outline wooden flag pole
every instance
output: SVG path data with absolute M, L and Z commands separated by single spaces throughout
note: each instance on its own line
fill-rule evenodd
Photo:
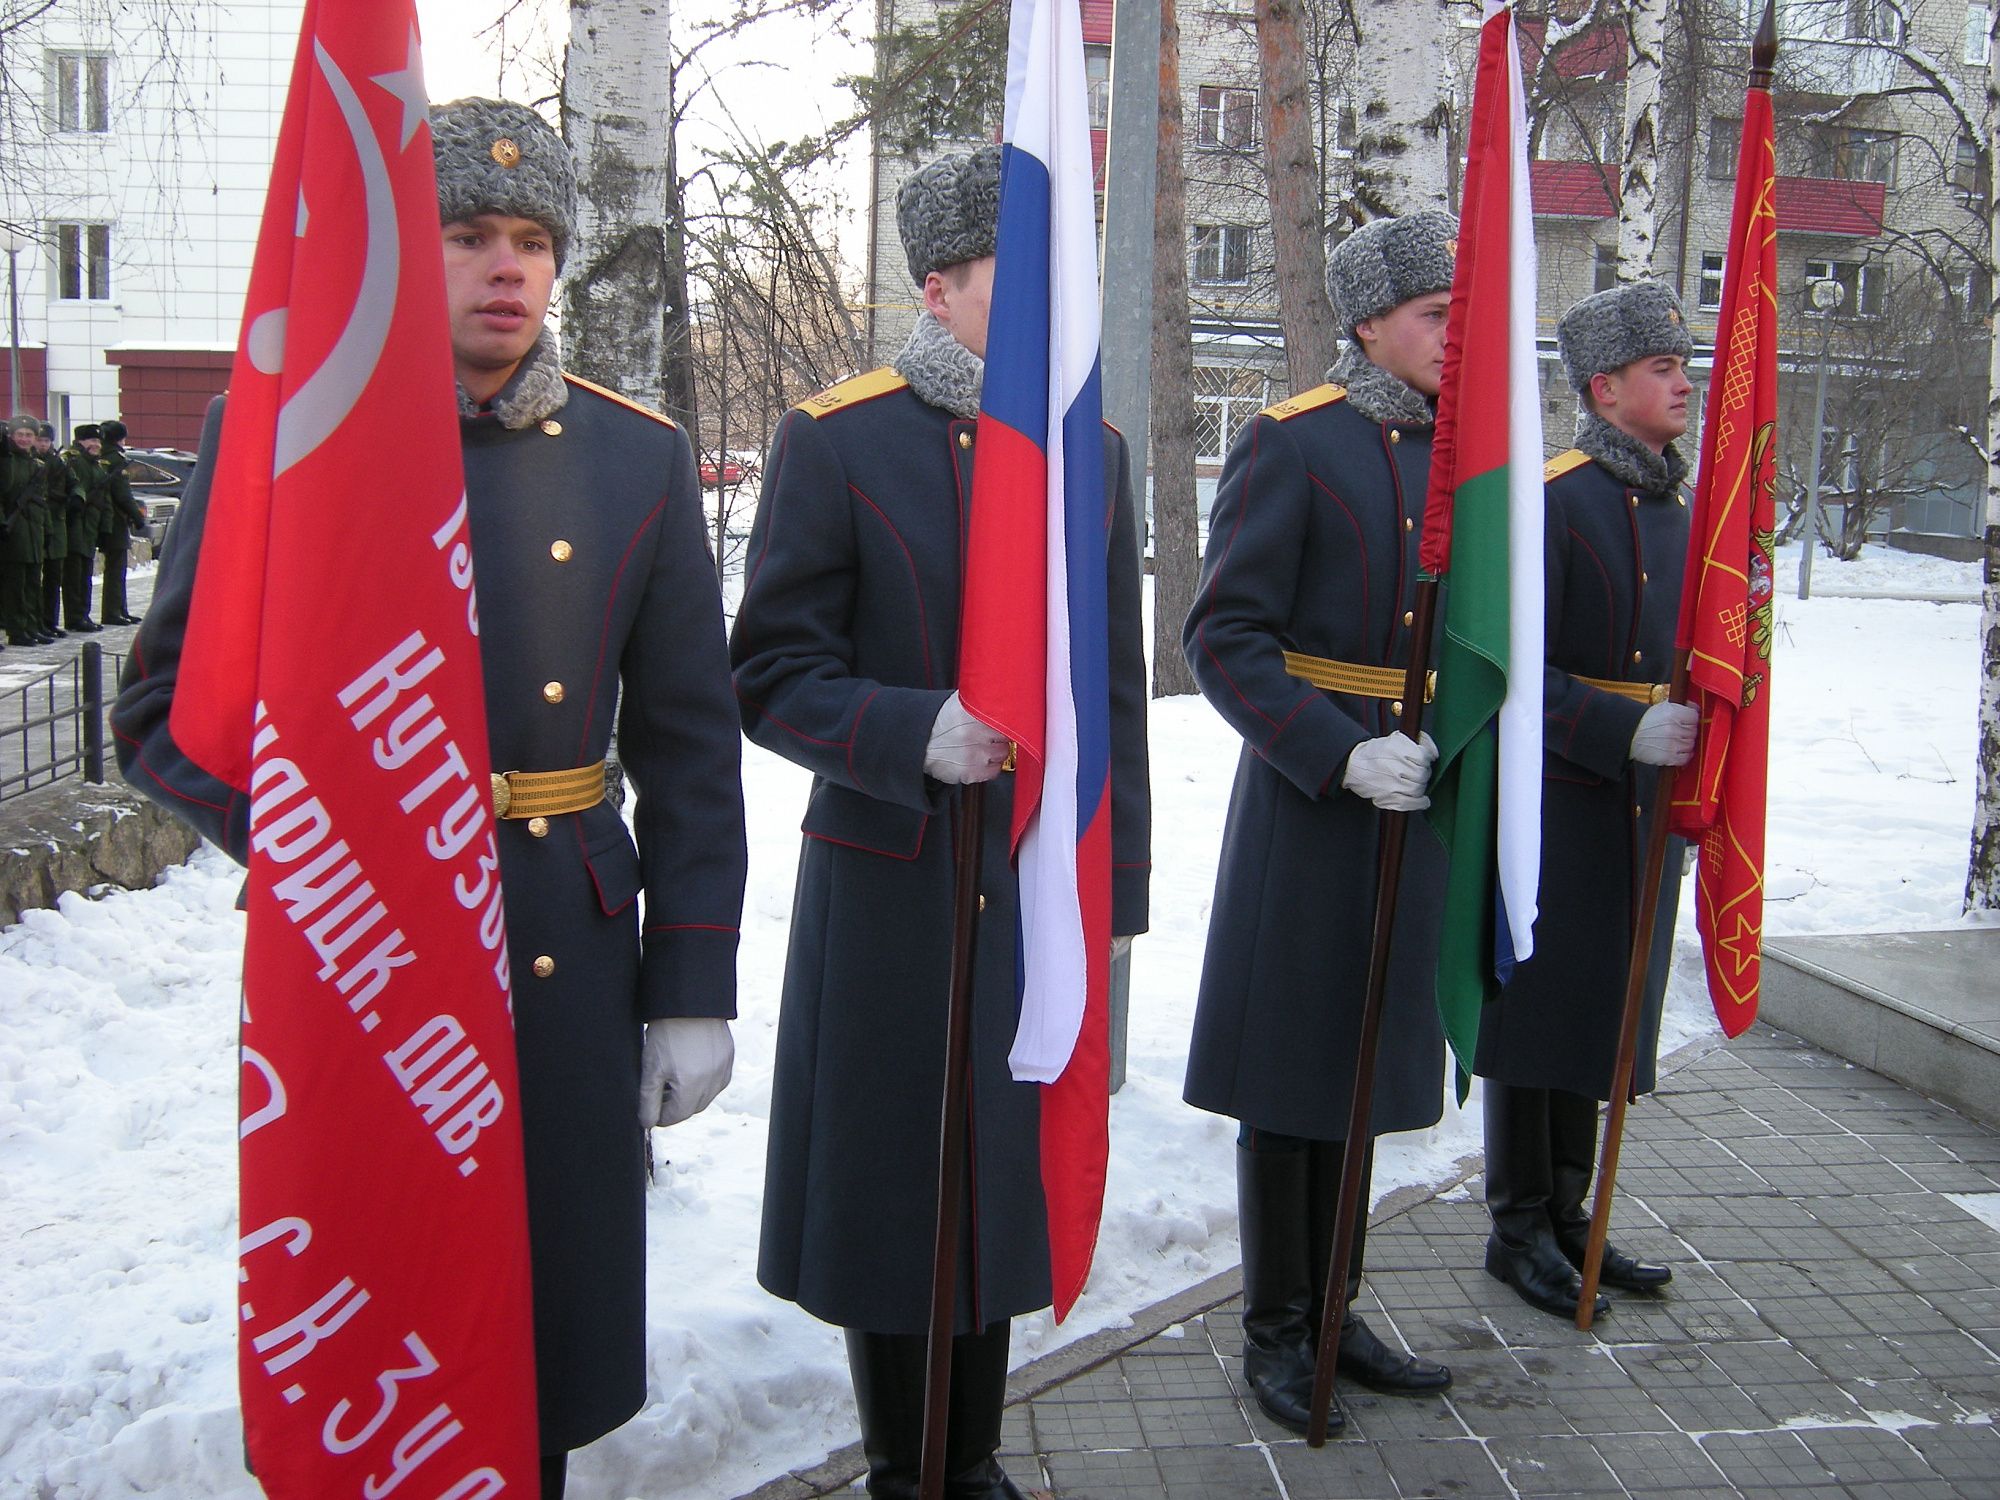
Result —
M 1576 1328 L 1587 1332 L 1592 1326 L 1625 1120 L 1636 1063 L 1636 1053 L 1668 835 L 1669 816 L 1678 766 L 1659 767 L 1653 794 L 1654 818 L 1646 850 L 1635 917 L 1618 1050 L 1612 1080 L 1588 1240 L 1581 1273 L 1582 1287 L 1575 1317 Z M 1686 652 L 1680 652 L 1669 690 L 1669 702 L 1685 703 L 1689 677 Z
M 927 1356 L 920 1489 L 921 1500 L 941 1500 L 944 1488 L 960 1218 L 964 1183 L 969 1038 L 986 784 L 969 782 L 960 789 L 955 857 L 953 931 L 939 1160 L 937 1212 Z
M 1348 1274 L 1359 1215 L 1367 1210 L 1359 1201 L 1367 1156 L 1377 1049 L 1408 817 L 1406 812 L 1384 811 L 1379 815 L 1380 845 L 1376 906 L 1336 1216 L 1335 1241 L 1328 1269 L 1317 1349 L 1307 1437 L 1310 1447 L 1325 1446 L 1341 1330 L 1346 1312 Z M 1421 731 L 1438 589 L 1437 580 L 1424 575 L 1417 582 L 1411 643 L 1398 730 L 1416 741 Z

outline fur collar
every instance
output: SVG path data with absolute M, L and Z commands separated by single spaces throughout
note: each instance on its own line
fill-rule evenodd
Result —
M 1574 446 L 1594 459 L 1625 484 L 1645 494 L 1657 496 L 1675 494 L 1687 472 L 1686 462 L 1671 443 L 1659 454 L 1588 409 L 1580 417 Z
M 569 392 L 561 371 L 559 351 L 555 335 L 545 327 L 532 349 L 488 406 L 507 430 L 520 430 L 547 417 L 567 403 Z M 474 403 L 461 385 L 457 390 L 460 418 L 467 420 L 482 416 L 482 409 Z
M 1330 382 L 1345 387 L 1349 404 L 1369 421 L 1429 427 L 1436 421 L 1431 401 L 1399 378 L 1369 360 L 1358 343 L 1350 343 L 1328 373 Z
M 984 360 L 959 344 L 936 318 L 921 310 L 907 341 L 891 363 L 919 398 L 964 420 L 978 416 L 983 380 Z

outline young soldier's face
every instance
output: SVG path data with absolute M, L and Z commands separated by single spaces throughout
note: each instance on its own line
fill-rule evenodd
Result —
M 1370 362 L 1388 371 L 1425 396 L 1436 397 L 1440 391 L 1450 293 L 1441 291 L 1412 299 L 1383 314 L 1362 321 L 1354 330 Z
M 923 303 L 961 346 L 983 359 L 985 355 L 996 258 L 990 255 L 928 273 L 923 290 Z
M 447 300 L 455 364 L 469 390 L 475 385 L 496 389 L 529 352 L 544 325 L 556 275 L 553 238 L 546 228 L 534 221 L 495 213 L 442 225 Z
M 1688 397 L 1693 389 L 1680 356 L 1664 355 L 1637 360 L 1615 371 L 1593 377 L 1592 392 L 1598 413 L 1617 428 L 1657 451 L 1685 434 L 1688 424 Z
M 94 437 L 78 439 L 83 451 L 92 456 L 98 456 L 101 451 L 101 440 Z
M 35 451 L 39 454 L 45 455 L 53 450 L 53 440 L 47 436 L 37 435 L 34 442 Z
M 33 446 L 34 436 L 28 429 L 13 429 L 10 433 L 11 444 L 17 452 L 28 453 Z

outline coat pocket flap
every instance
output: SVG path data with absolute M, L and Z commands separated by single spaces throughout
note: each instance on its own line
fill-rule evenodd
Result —
M 835 844 L 902 860 L 914 860 L 920 852 L 929 815 L 923 811 L 876 799 L 823 780 L 814 787 L 802 825 L 804 835 Z
M 624 823 L 614 817 L 611 826 L 587 835 L 584 842 L 584 857 L 596 888 L 601 908 L 606 915 L 616 915 L 632 903 L 641 887 L 641 865 L 635 845 Z

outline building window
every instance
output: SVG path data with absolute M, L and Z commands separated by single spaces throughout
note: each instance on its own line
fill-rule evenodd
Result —
M 1254 89 L 1204 85 L 1198 88 L 1196 145 L 1213 149 L 1248 149 L 1256 144 L 1257 95 Z
M 1947 293 L 1954 313 L 1968 323 L 1981 323 L 1987 320 L 1991 307 L 1991 282 L 1986 272 L 1974 267 L 1961 267 L 1947 273 Z
M 1085 49 L 1086 76 L 1090 127 L 1099 130 L 1108 128 L 1111 99 L 1110 64 L 1109 48 L 1093 46 Z
M 109 55 L 102 53 L 53 52 L 49 54 L 50 115 L 54 130 L 65 133 L 102 133 L 108 131 Z
M 1845 295 L 1836 316 L 1875 317 L 1882 313 L 1887 286 L 1886 267 L 1876 263 L 1822 260 L 1806 260 L 1804 270 L 1808 284 L 1815 280 L 1832 279 L 1844 289 Z
M 1357 148 L 1359 132 L 1357 111 L 1352 103 L 1344 103 L 1338 109 L 1336 114 L 1335 155 L 1351 156 Z
M 1615 245 L 1601 245 L 1594 245 L 1593 266 L 1593 292 L 1602 292 L 1617 286 L 1618 253 Z
M 1901 22 L 1893 0 L 1846 0 L 1845 35 L 1847 39 L 1897 44 L 1902 40 Z
M 1969 136 L 1962 135 L 1957 139 L 1952 172 L 1952 186 L 1962 200 L 1973 201 L 1983 198 L 1981 179 L 1980 149 L 1977 142 Z
M 1202 461 L 1219 462 L 1225 457 L 1240 428 L 1268 403 L 1268 381 L 1261 371 L 1245 367 L 1196 365 L 1193 371 L 1197 457 Z
M 1991 29 L 1991 6 L 1975 3 L 1967 5 L 1963 58 L 1968 65 L 1986 66 L 1988 61 Z
M 1814 133 L 1812 162 L 1815 175 L 1842 180 L 1876 182 L 1892 188 L 1896 184 L 1897 136 L 1892 132 L 1828 126 Z
M 1725 269 L 1725 255 L 1719 252 L 1704 252 L 1701 256 L 1697 293 L 1697 305 L 1699 309 L 1710 311 L 1719 310 L 1722 300 Z
M 51 239 L 55 247 L 54 269 L 56 282 L 54 296 L 59 300 L 108 300 L 111 295 L 111 265 L 110 226 L 106 224 L 57 223 L 51 226 Z
M 1742 124 L 1740 118 L 1715 116 L 1711 118 L 1706 159 L 1706 174 L 1710 179 L 1729 180 L 1736 176 L 1741 138 Z
M 1197 224 L 1192 227 L 1193 263 L 1193 280 L 1199 283 L 1235 285 L 1247 282 L 1249 257 L 1249 227 L 1238 224 Z

